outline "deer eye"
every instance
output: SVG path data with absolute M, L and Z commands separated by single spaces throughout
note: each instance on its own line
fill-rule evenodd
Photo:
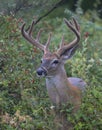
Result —
M 53 63 L 54 64 L 58 64 L 60 62 L 58 60 L 54 60 Z

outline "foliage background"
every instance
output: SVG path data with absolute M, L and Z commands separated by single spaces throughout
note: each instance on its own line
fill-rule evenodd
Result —
M 58 0 L 42 0 L 44 1 L 38 0 L 9 0 L 3 1 L 1 0 L 0 5 L 0 130 L 50 130 L 55 129 L 55 125 L 53 121 L 54 118 L 53 111 L 51 108 L 51 103 L 48 96 L 45 85 L 45 79 L 39 79 L 36 75 L 36 70 L 40 63 L 40 59 L 42 54 L 39 50 L 29 44 L 22 38 L 20 30 L 20 26 L 22 25 L 23 21 L 27 21 L 27 26 L 31 23 L 32 19 L 37 19 L 47 12 L 51 8 L 53 7 Z M 79 112 L 74 115 L 72 114 L 71 109 L 64 107 L 63 106 L 62 111 L 66 112 L 67 118 L 72 124 L 74 130 L 102 130 L 102 66 L 102 36 L 102 4 L 101 0 L 88 1 L 80 0 L 64 0 L 53 12 L 46 17 L 41 20 L 36 26 L 34 32 L 34 37 L 40 28 L 44 28 L 45 31 L 42 33 L 41 40 L 42 44 L 46 41 L 49 31 L 53 33 L 51 48 L 51 50 L 57 49 L 59 43 L 62 35 L 64 34 L 66 41 L 72 41 L 73 37 L 72 33 L 67 30 L 65 23 L 64 25 L 63 18 L 65 17 L 70 20 L 73 15 L 77 19 L 80 24 L 82 37 L 80 43 L 80 47 L 73 58 L 67 62 L 65 66 L 68 76 L 78 77 L 82 77 L 88 84 L 86 92 L 84 96 L 81 108 Z

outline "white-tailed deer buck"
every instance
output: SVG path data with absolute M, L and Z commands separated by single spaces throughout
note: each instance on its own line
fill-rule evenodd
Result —
M 84 89 L 86 85 L 86 84 L 82 79 L 73 77 L 67 78 L 66 72 L 64 66 L 65 61 L 72 57 L 78 46 L 78 44 L 80 40 L 80 29 L 79 25 L 75 19 L 73 17 L 73 20 L 69 21 L 68 20 L 64 18 L 64 21 L 65 23 L 69 28 L 76 36 L 76 37 L 73 41 L 68 44 L 67 45 L 64 41 L 64 37 L 62 37 L 60 48 L 56 51 L 52 53 L 49 50 L 49 46 L 51 38 L 51 32 L 50 34 L 47 41 L 45 45 L 41 44 L 40 44 L 39 40 L 42 30 L 39 31 L 37 37 L 35 38 L 32 37 L 32 32 L 34 24 L 35 26 L 34 20 L 32 23 L 30 27 L 26 32 L 24 28 L 25 26 L 25 22 L 22 26 L 21 30 L 23 37 L 27 40 L 32 44 L 43 51 L 44 53 L 44 54 L 41 61 L 42 62 L 40 66 L 37 70 L 37 74 L 40 76 L 44 76 L 46 79 L 46 85 L 48 92 L 48 94 L 51 100 L 54 105 L 60 106 L 61 104 L 68 103 L 68 102 L 74 105 L 74 110 L 75 110 L 79 109 L 81 102 L 81 93 Z M 63 129 L 64 130 L 64 126 Z

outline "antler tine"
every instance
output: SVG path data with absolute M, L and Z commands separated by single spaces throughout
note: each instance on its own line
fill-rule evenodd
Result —
M 64 44 L 64 35 L 62 35 L 62 37 L 60 45 L 60 49 L 63 48 Z
M 25 33 L 26 33 L 24 30 L 24 28 L 26 24 L 25 21 L 21 27 L 21 32 L 23 36 L 24 37 L 25 37 Z
M 21 28 L 21 32 L 24 38 L 32 44 L 36 46 L 38 48 L 44 51 L 44 45 L 40 44 L 38 40 L 39 39 L 40 35 L 40 32 L 37 37 L 38 39 L 34 39 L 31 34 L 32 34 L 33 29 L 34 25 L 34 21 L 33 21 L 30 27 L 26 32 L 25 29 L 24 29 L 26 24 L 24 22 Z
M 78 23 L 75 19 L 74 17 L 71 21 L 68 22 L 73 26 L 75 26 L 75 27 L 79 32 L 80 30 L 80 28 Z
M 78 23 L 75 19 L 74 17 L 73 20 L 75 26 L 78 32 L 79 31 L 80 33 L 80 27 Z
M 35 22 L 34 20 L 32 23 L 33 24 L 31 24 L 29 29 L 28 30 L 28 34 L 31 35 L 32 33 Z
M 64 19 L 65 22 L 68 27 L 76 34 L 77 38 L 81 39 L 80 38 L 80 34 L 78 25 L 76 20 L 73 18 L 74 24 L 71 22 L 71 23 L 66 19 Z M 74 28 L 74 26 L 75 26 L 75 27 Z
M 49 49 L 49 47 L 51 39 L 52 33 L 50 32 L 48 39 L 45 46 L 45 51 L 46 53 Z
M 42 33 L 43 29 L 40 29 L 37 35 L 36 40 L 38 40 L 39 41 L 41 33 Z
M 64 21 L 66 24 L 70 29 L 71 31 L 72 29 L 72 33 L 73 31 L 76 36 L 76 38 L 71 42 L 67 45 L 63 45 L 63 47 L 61 44 L 61 46 L 58 50 L 57 52 L 59 56 L 60 55 L 62 54 L 64 50 L 70 49 L 70 48 L 75 46 L 80 40 L 80 28 L 76 20 L 73 18 L 73 21 L 69 21 L 65 18 L 64 17 Z M 63 42 L 63 44 L 64 44 L 64 43 Z

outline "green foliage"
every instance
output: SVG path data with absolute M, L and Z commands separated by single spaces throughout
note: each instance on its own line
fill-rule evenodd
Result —
M 22 23 L 22 19 L 18 19 L 8 16 L 0 16 L 0 129 L 3 130 L 33 130 L 51 130 L 55 128 L 53 123 L 54 118 L 52 109 L 50 108 L 51 104 L 49 100 L 45 86 L 45 79 L 41 79 L 37 78 L 36 73 L 36 69 L 40 62 L 41 55 L 40 51 L 28 44 L 21 36 L 20 30 L 19 28 Z M 64 105 L 61 111 L 66 113 L 68 121 L 70 122 L 75 130 L 101 130 L 102 114 L 102 83 L 102 53 L 101 48 L 102 50 L 101 40 L 102 42 L 101 33 L 102 29 L 100 24 L 96 24 L 91 22 L 86 21 L 82 16 L 80 22 L 81 27 L 82 37 L 81 43 L 82 45 L 73 58 L 66 63 L 66 67 L 67 73 L 70 76 L 83 78 L 87 83 L 87 88 L 83 98 L 82 106 L 78 113 L 72 115 L 72 108 L 68 108 Z M 59 44 L 61 37 L 64 32 L 65 36 L 66 34 L 65 39 L 70 42 L 73 38 L 72 33 L 69 33 L 66 27 L 61 18 L 56 18 L 40 22 L 35 29 L 35 34 L 41 26 L 45 27 L 45 31 L 42 35 L 41 41 L 46 42 L 46 32 L 50 31 L 54 32 L 52 40 L 51 50 L 56 50 Z M 70 17 L 70 13 L 69 15 L 68 19 Z
M 73 59 L 71 63 L 72 71 L 72 75 L 75 76 L 79 75 L 78 76 L 83 78 L 87 83 L 87 87 L 86 91 L 84 95 L 83 102 L 80 111 L 76 114 L 72 116 L 71 115 L 69 116 L 68 114 L 68 120 L 70 120 L 74 126 L 74 129 L 77 130 L 82 130 L 84 129 L 97 130 L 101 129 L 102 113 L 101 115 L 102 109 L 102 92 L 101 94 L 102 88 L 102 70 L 101 65 L 102 67 L 102 61 L 99 57 L 98 53 L 94 52 L 92 53 L 95 53 L 94 59 L 93 57 L 90 57 L 90 59 L 88 54 L 87 56 L 88 50 L 87 43 L 88 41 L 84 43 L 83 44 L 83 49 L 76 53 L 76 55 Z
M 19 23 L 18 20 L 14 19 L 11 17 L 1 17 L 2 24 L 1 29 L 1 33 L 0 38 L 1 36 L 0 45 L 0 109 L 1 121 L 4 114 L 4 125 L 2 124 L 1 128 L 5 130 L 7 125 L 7 129 L 12 129 L 12 120 L 17 121 L 13 118 L 18 118 L 14 116 L 13 117 L 18 110 L 24 115 L 28 114 L 34 118 L 34 122 L 30 124 L 35 124 L 35 128 L 37 124 L 40 127 L 41 124 L 43 124 L 42 118 L 41 117 L 41 121 L 37 119 L 42 115 L 43 116 L 44 109 L 48 109 L 46 104 L 46 108 L 43 108 L 48 101 L 48 99 L 45 92 L 46 92 L 45 89 L 43 81 L 42 80 L 42 85 L 39 85 L 40 79 L 37 78 L 35 74 L 36 66 L 39 61 L 39 51 L 34 48 L 30 47 L 28 43 L 26 47 L 26 45 L 25 41 L 21 38 L 21 35 L 18 26 Z M 27 129 L 25 125 L 30 123 L 28 122 L 27 121 L 24 125 L 22 120 L 20 124 L 20 118 L 17 122 L 17 125 L 14 125 L 14 128 L 18 127 L 18 123 L 20 125 L 19 127 Z M 11 124 L 10 128 L 9 127 L 6 123 L 6 117 L 8 120 L 10 126 Z M 41 99 L 42 101 L 38 106 L 38 104 Z M 40 122 L 39 121 L 41 122 L 36 124 L 36 122 Z M 2 30 L 3 31 L 5 32 L 3 34 Z M 15 32 L 12 31 L 15 30 Z M 36 53 L 33 52 L 36 51 Z M 24 118 L 26 118 L 25 115 Z M 7 20 L 9 19 L 10 21 Z M 20 112 L 19 115 L 20 117 Z

